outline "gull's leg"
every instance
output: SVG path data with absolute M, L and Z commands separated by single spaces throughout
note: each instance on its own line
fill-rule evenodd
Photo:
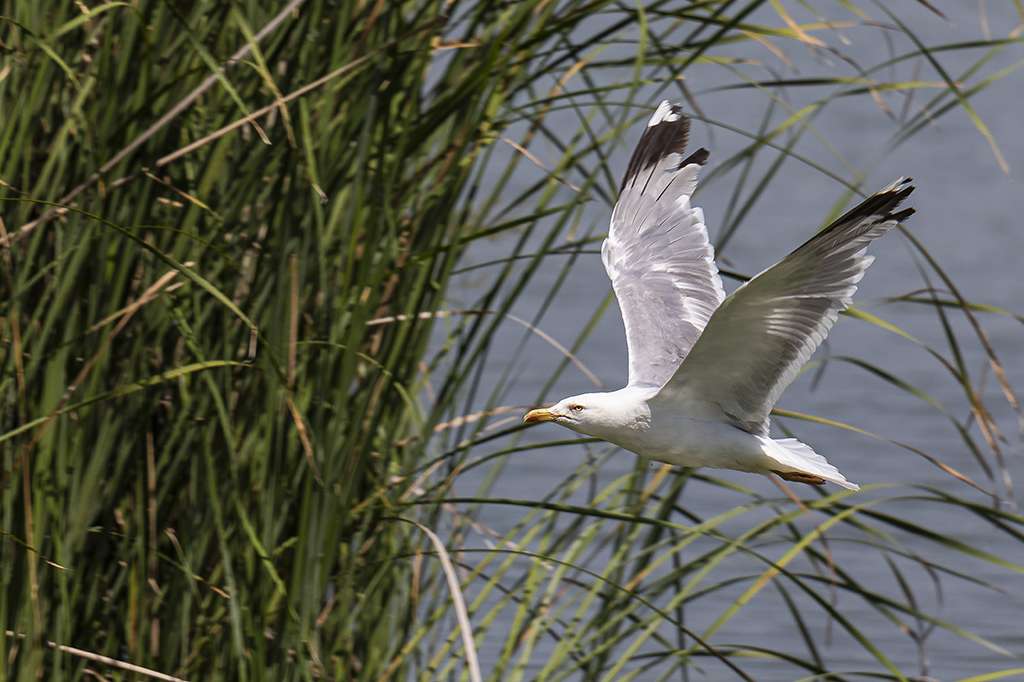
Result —
M 772 473 L 774 473 L 784 480 L 803 483 L 810 485 L 823 485 L 826 481 L 822 478 L 812 474 L 801 472 L 785 472 L 772 470 Z

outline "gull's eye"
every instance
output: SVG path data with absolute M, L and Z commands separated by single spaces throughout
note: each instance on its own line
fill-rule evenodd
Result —
M 581 405 L 577 404 L 576 405 L 572 405 L 570 408 L 571 411 L 578 413 L 582 412 L 585 408 Z

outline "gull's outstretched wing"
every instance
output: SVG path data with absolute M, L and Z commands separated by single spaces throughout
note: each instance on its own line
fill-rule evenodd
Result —
M 702 210 L 689 204 L 700 167 L 710 154 L 702 148 L 683 160 L 690 124 L 679 106 L 663 101 L 648 124 L 630 160 L 612 216 L 609 234 L 602 247 L 602 259 L 614 290 L 624 322 L 629 358 L 629 385 L 663 386 L 700 336 L 711 315 L 725 297 L 706 230 Z
M 827 335 L 841 311 L 850 304 L 858 282 L 874 258 L 865 254 L 867 245 L 913 213 L 913 208 L 893 212 L 913 190 L 909 179 L 899 179 L 871 197 L 807 241 L 795 251 L 736 290 L 718 308 L 684 362 L 655 398 L 654 403 L 670 403 L 674 410 L 684 409 L 690 416 L 721 420 L 724 414 L 731 424 L 757 435 L 768 435 L 769 411 Z

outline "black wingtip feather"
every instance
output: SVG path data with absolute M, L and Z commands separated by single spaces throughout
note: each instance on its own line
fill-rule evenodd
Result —
M 909 177 L 899 181 L 890 189 L 881 191 L 873 195 L 836 220 L 827 228 L 818 234 L 826 234 L 840 226 L 868 217 L 877 216 L 877 222 L 902 222 L 915 213 L 915 209 L 907 208 L 897 212 L 893 212 L 916 188 L 909 183 L 913 180 Z
M 705 165 L 710 157 L 710 152 L 704 148 L 700 148 L 685 159 L 679 164 L 679 169 L 691 164 Z
M 896 213 L 890 214 L 889 219 L 894 221 L 898 223 L 901 223 L 915 213 L 917 211 L 911 207 Z
M 642 172 L 654 166 L 667 156 L 674 153 L 683 154 L 687 147 L 690 125 L 690 119 L 682 114 L 682 107 L 678 104 L 671 104 L 668 113 L 678 117 L 674 120 L 665 119 L 652 126 L 647 127 L 641 137 L 631 157 L 620 186 L 620 192 Z M 706 150 L 701 149 L 691 155 L 681 166 L 690 163 L 698 163 L 702 165 L 707 161 L 709 154 Z

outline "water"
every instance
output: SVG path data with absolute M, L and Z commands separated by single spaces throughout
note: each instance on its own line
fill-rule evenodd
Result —
M 1024 314 L 1020 265 L 1024 247 L 1024 192 L 1018 175 L 1024 171 L 1024 135 L 1020 134 L 1024 100 L 1023 69 L 970 99 L 999 146 L 1012 171 L 1005 175 L 981 133 L 962 109 L 947 115 L 877 161 L 865 184 L 874 190 L 902 175 L 913 175 L 917 189 L 909 202 L 918 210 L 907 226 L 946 270 L 965 299 Z M 915 447 L 995 490 L 947 418 L 920 399 L 844 362 L 832 360 L 815 387 L 806 373 L 785 394 L 777 407 L 843 422 Z M 826 217 L 838 195 L 836 183 L 809 166 L 790 161 L 783 165 L 771 188 L 721 254 L 732 270 L 755 274 L 807 239 Z M 923 571 L 913 572 L 921 588 L 917 595 L 935 614 L 1024 657 L 1024 579 L 990 563 L 961 557 L 955 569 L 1001 586 L 1003 594 L 956 579 L 943 579 L 940 601 Z M 927 486 L 984 503 L 988 500 L 918 456 L 889 442 L 827 427 L 793 423 L 801 438 L 828 457 L 852 482 Z M 826 355 L 860 357 L 895 375 L 947 406 L 958 420 L 968 413 L 969 404 L 947 368 L 911 341 L 862 322 L 843 318 L 829 337 Z M 922 282 L 906 239 L 892 232 L 871 248 L 876 257 L 855 298 L 858 306 L 895 323 L 948 358 L 951 354 L 934 311 L 911 303 L 881 306 L 877 299 L 919 289 Z M 855 168 L 863 168 L 883 152 L 896 127 L 868 96 L 837 99 L 812 124 Z M 513 379 L 501 397 L 504 404 L 532 405 L 562 356 L 536 337 L 516 356 L 523 333 L 509 322 L 507 336 L 493 347 L 482 386 L 496 385 L 514 358 Z M 541 329 L 569 347 L 611 289 L 596 254 L 579 258 L 540 325 Z M 539 500 L 586 456 L 583 446 L 518 453 L 504 466 L 498 496 Z M 1006 434 L 1007 467 L 1018 486 L 1024 485 L 1024 468 L 1015 415 L 1002 397 L 982 350 L 959 312 L 949 316 L 963 345 L 964 364 Z M 1017 564 L 1024 564 L 1024 547 L 973 518 L 910 501 L 886 504 L 885 511 L 918 521 Z M 925 641 L 930 675 L 947 681 L 1020 665 L 960 636 L 936 630 Z M 769 649 L 792 650 L 792 620 L 769 591 L 757 597 L 727 626 L 723 641 L 754 642 Z M 625 343 L 617 308 L 612 305 L 577 355 L 610 390 L 626 383 Z M 696 69 L 686 75 L 706 117 L 753 129 L 763 110 L 764 98 L 752 92 L 714 92 L 716 70 Z M 841 600 L 840 609 L 906 671 L 915 671 L 922 652 L 890 622 L 857 600 Z M 977 313 L 1012 385 L 1024 392 L 1024 325 L 1011 317 Z M 926 15 L 914 25 L 928 45 L 980 37 L 975 5 L 953 9 L 950 25 Z M 904 597 L 888 566 L 876 555 L 839 547 L 836 560 L 856 566 L 857 576 L 896 600 Z M 834 669 L 881 669 L 871 656 L 834 626 L 835 635 L 823 653 Z M 690 144 L 712 149 L 710 170 L 747 141 L 727 131 L 695 123 Z M 703 188 L 695 203 L 704 207 L 713 240 L 730 199 L 728 177 Z M 536 278 L 513 312 L 529 320 L 558 276 L 559 260 L 551 257 L 548 270 Z M 730 506 L 714 486 L 695 486 L 687 492 L 686 505 L 709 516 Z M 595 388 L 583 373 L 570 367 L 543 400 L 549 402 Z M 808 158 L 848 177 L 833 154 L 808 134 L 796 148 Z M 500 532 L 509 531 L 523 513 L 519 508 L 485 507 L 480 520 Z M 770 497 L 779 495 L 771 481 L 735 472 L 715 473 Z M 790 665 L 743 663 L 763 680 L 793 679 Z M 605 482 L 632 470 L 635 457 L 622 451 L 601 470 Z M 875 31 L 848 31 L 857 44 L 848 51 L 886 49 Z M 523 437 L 528 444 L 570 436 L 551 424 L 529 429 Z M 469 257 L 482 262 L 502 257 L 508 242 L 479 243 Z M 929 555 L 937 548 L 912 535 L 896 534 L 906 550 Z M 1011 10 L 989 6 L 991 27 L 1017 24 Z M 622 170 L 643 123 L 611 155 Z M 944 64 L 968 66 L 979 53 L 943 54 Z M 815 56 L 807 52 L 798 67 L 802 77 L 819 70 Z M 459 481 L 462 492 L 481 482 L 485 472 L 476 470 Z M 1007 65 L 1020 58 L 1020 49 L 1008 48 L 993 64 Z M 607 207 L 595 204 L 590 212 L 606 222 Z M 796 91 L 793 100 L 812 100 L 808 91 Z M 925 63 L 920 78 L 937 78 Z M 764 51 L 752 45 L 746 49 L 764 60 Z M 466 300 L 472 300 L 471 282 L 466 280 Z M 698 609 L 690 627 L 703 623 Z M 983 444 L 976 426 L 970 433 Z

